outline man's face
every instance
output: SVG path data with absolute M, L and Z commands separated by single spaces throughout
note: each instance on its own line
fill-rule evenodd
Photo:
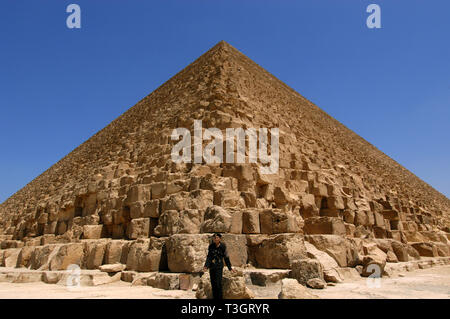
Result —
M 214 236 L 214 240 L 215 244 L 219 244 L 221 240 L 222 239 L 218 236 Z

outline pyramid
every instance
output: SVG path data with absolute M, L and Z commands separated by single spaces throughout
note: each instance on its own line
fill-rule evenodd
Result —
M 426 257 L 450 257 L 450 200 L 402 166 L 276 78 L 226 42 L 221 41 L 157 89 L 59 161 L 0 205 L 0 261 L 5 265 L 35 269 L 65 269 L 71 262 L 92 270 L 104 264 L 124 263 L 128 270 L 147 271 L 167 270 L 177 273 L 196 273 L 203 264 L 211 232 L 222 232 L 229 248 L 233 266 L 291 269 L 298 258 L 317 257 L 311 249 L 323 251 L 333 258 L 339 267 L 364 267 L 373 262 L 404 261 Z M 228 128 L 279 128 L 279 168 L 277 174 L 261 174 L 260 163 L 175 163 L 170 156 L 175 143 L 170 137 L 175 128 L 193 128 L 195 120 L 201 120 L 204 128 L 217 128 L 224 131 Z

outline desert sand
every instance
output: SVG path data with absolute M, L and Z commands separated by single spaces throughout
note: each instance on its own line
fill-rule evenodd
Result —
M 335 286 L 329 286 L 324 290 L 308 289 L 323 299 L 349 299 L 356 298 L 360 299 L 397 298 L 402 299 L 409 298 L 426 299 L 431 298 L 450 299 L 450 266 L 446 265 L 408 272 L 392 278 L 381 278 L 381 288 L 371 288 L 367 286 L 365 278 L 349 282 L 340 283 Z M 128 282 L 119 281 L 112 283 L 98 286 L 74 288 L 69 289 L 61 285 L 47 284 L 42 282 L 26 283 L 0 283 L 0 299 L 103 299 L 116 298 L 125 299 L 129 298 L 136 299 L 168 299 L 173 298 L 190 299 L 195 297 L 195 291 L 169 290 L 159 289 L 147 286 L 132 286 Z M 261 287 L 253 285 L 247 286 L 255 293 L 256 299 L 265 298 L 271 299 L 276 298 L 280 290 L 280 284 L 275 284 L 267 287 Z

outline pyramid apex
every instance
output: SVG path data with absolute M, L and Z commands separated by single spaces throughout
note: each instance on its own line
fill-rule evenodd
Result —
M 226 49 L 231 48 L 235 50 L 237 50 L 234 47 L 227 42 L 223 40 L 219 41 L 212 49 Z
M 223 40 L 220 41 L 215 45 L 220 46 L 218 45 L 225 46 L 230 46 L 230 44 Z

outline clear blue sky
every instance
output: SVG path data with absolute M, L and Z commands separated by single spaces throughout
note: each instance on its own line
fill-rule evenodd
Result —
M 219 41 L 225 40 L 316 104 L 325 111 L 444 194 L 450 198 L 450 135 L 449 131 L 450 109 L 450 1 L 446 0 L 372 0 L 310 0 L 306 1 L 218 0 L 143 1 L 41 0 L 1 0 L 0 8 L 0 202 L 2 202 L 121 114 Z M 368 29 L 366 25 L 366 6 L 375 2 L 381 6 L 381 29 Z M 81 30 L 66 28 L 66 8 L 71 2 L 81 6 Z

